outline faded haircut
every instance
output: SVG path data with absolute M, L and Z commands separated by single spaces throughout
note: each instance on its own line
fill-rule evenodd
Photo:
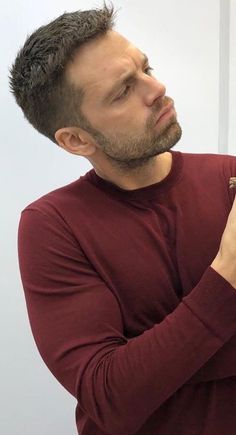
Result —
M 113 28 L 115 15 L 113 3 L 108 7 L 104 1 L 103 8 L 65 13 L 46 25 L 42 26 L 28 36 L 22 48 L 18 51 L 15 61 L 9 69 L 10 92 L 12 92 L 25 117 L 36 130 L 57 144 L 54 133 L 60 128 L 72 126 L 78 126 L 85 129 L 90 124 L 80 110 L 84 94 L 82 86 L 75 86 L 66 79 L 65 70 L 68 63 L 72 61 L 79 48 L 88 41 L 97 39 Z

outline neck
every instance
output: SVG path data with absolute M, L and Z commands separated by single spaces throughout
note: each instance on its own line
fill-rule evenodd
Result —
M 169 173 L 171 169 L 172 163 L 172 156 L 170 152 L 166 152 L 155 157 L 151 162 L 151 164 L 134 172 L 124 173 L 122 174 L 110 167 L 103 168 L 93 165 L 95 171 L 98 176 L 116 185 L 122 189 L 127 190 L 133 190 L 148 186 L 159 182 L 163 180 Z

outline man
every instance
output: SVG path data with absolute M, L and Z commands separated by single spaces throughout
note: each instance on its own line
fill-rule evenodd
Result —
M 212 435 L 235 435 L 236 419 L 236 206 L 234 189 L 229 189 L 229 179 L 236 174 L 236 157 L 225 155 L 183 153 L 171 150 L 181 137 L 173 100 L 167 96 L 165 87 L 152 75 L 147 56 L 113 29 L 114 10 L 104 5 L 103 9 L 65 14 L 34 32 L 26 41 L 11 69 L 11 90 L 29 122 L 40 132 L 69 152 L 89 160 L 94 168 L 77 180 L 37 199 L 22 211 L 18 238 L 19 262 L 31 328 L 41 356 L 55 377 L 78 401 L 76 412 L 77 430 L 82 435 L 102 434 L 121 435 Z

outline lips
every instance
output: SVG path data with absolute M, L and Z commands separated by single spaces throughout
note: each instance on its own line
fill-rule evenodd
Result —
M 159 114 L 156 120 L 156 124 L 157 124 L 162 116 L 166 114 L 169 110 L 173 108 L 173 103 L 169 103 L 169 104 L 165 106 Z

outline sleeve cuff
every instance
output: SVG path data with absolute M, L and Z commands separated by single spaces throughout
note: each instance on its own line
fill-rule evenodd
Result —
M 229 340 L 236 332 L 236 289 L 210 266 L 209 266 L 204 273 L 200 281 L 193 289 L 190 294 L 183 298 L 182 301 L 215 335 L 225 342 Z

